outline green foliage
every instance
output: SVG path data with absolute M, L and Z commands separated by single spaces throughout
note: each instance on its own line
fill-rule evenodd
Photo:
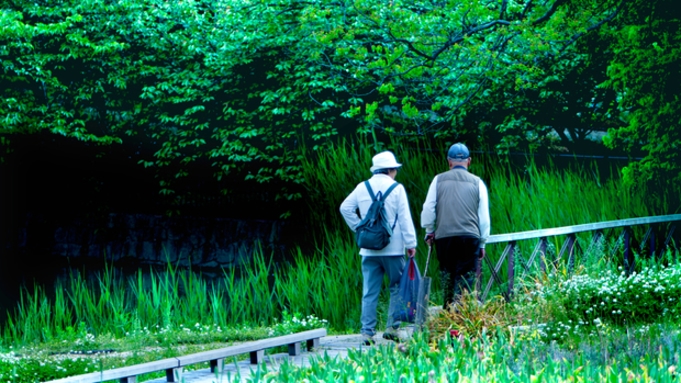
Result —
M 613 58 L 608 67 L 608 79 L 603 85 L 616 90 L 618 97 L 618 110 L 627 124 L 609 130 L 604 142 L 611 147 L 621 147 L 635 153 L 643 153 L 643 160 L 631 163 L 624 171 L 624 178 L 627 183 L 637 185 L 646 185 L 654 192 L 659 192 L 654 187 L 666 188 L 681 181 L 681 131 L 678 127 L 681 122 L 681 112 L 676 84 L 681 73 L 681 14 L 675 1 L 668 0 L 627 2 L 618 24 L 603 31 L 612 41 Z
M 3 382 L 22 383 L 30 383 L 47 381 L 70 375 L 75 371 L 80 371 L 84 373 L 98 371 L 100 368 L 100 364 L 96 359 L 85 357 L 64 358 L 61 360 L 54 360 L 47 364 L 45 355 L 21 356 L 13 352 L 7 353 L 0 353 L 0 378 Z
M 628 275 L 620 269 L 620 273 L 606 272 L 601 272 L 599 276 L 577 275 L 562 283 L 552 286 L 548 286 L 540 293 L 545 295 L 544 299 L 559 301 L 563 305 L 570 318 L 576 323 L 585 324 L 591 324 L 596 321 L 600 323 L 605 321 L 618 324 L 649 323 L 654 322 L 664 317 L 675 320 L 681 319 L 681 300 L 679 302 L 681 265 L 676 264 L 667 267 L 653 266 Z
M 346 359 L 327 356 L 312 360 L 309 367 L 299 368 L 285 361 L 278 371 L 263 371 L 244 381 L 274 382 L 329 381 L 357 382 L 364 381 L 423 382 L 478 382 L 482 381 L 507 382 L 579 382 L 584 381 L 619 382 L 672 382 L 676 380 L 679 334 L 670 327 L 665 327 L 659 330 L 643 331 L 627 337 L 621 334 L 604 339 L 604 344 L 584 342 L 578 349 L 568 349 L 535 340 L 516 339 L 497 333 L 483 339 L 463 339 L 457 342 L 447 338 L 431 344 L 424 337 L 418 337 L 404 346 L 379 346 L 349 352 Z
M 165 2 L 161 0 L 106 2 L 64 0 L 47 4 L 27 2 L 4 2 L 1 9 L 0 56 L 3 61 L 0 84 L 3 93 L 1 134 L 49 132 L 103 145 L 122 144 L 141 165 L 161 168 L 160 192 L 172 196 L 176 179 L 185 178 L 194 167 L 210 168 L 217 180 L 236 173 L 240 178 L 260 183 L 284 181 L 280 195 L 299 199 L 301 144 L 304 140 L 313 150 L 325 148 L 335 136 L 361 134 L 376 138 L 377 133 L 399 136 L 478 135 L 483 128 L 465 124 L 463 120 L 476 103 L 503 89 L 519 92 L 532 89 L 553 74 L 549 62 L 569 63 L 576 56 L 571 43 L 612 16 L 613 2 L 577 0 L 540 3 L 494 2 L 489 3 L 389 1 L 280 1 L 246 2 L 239 0 Z
M 668 251 L 664 257 L 656 258 L 636 257 L 635 271 L 626 274 L 621 265 L 621 260 L 597 246 L 578 260 L 575 272 L 569 272 L 565 266 L 559 266 L 549 273 L 523 279 L 520 283 L 522 293 L 517 295 L 513 307 L 517 335 L 524 338 L 535 338 L 550 342 L 555 341 L 570 347 L 580 343 L 586 335 L 602 341 L 603 336 L 623 337 L 639 329 L 644 332 L 658 324 L 678 323 L 681 310 L 678 300 L 678 277 L 681 267 L 678 263 L 678 252 Z

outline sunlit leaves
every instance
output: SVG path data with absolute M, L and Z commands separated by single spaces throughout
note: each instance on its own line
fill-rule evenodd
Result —
M 613 46 L 615 57 L 608 67 L 608 80 L 604 85 L 618 92 L 618 108 L 626 124 L 609 130 L 605 140 L 607 145 L 643 152 L 643 160 L 630 164 L 624 172 L 625 181 L 633 185 L 640 185 L 648 182 L 665 187 L 681 180 L 681 131 L 677 128 L 681 122 L 678 92 L 672 84 L 676 84 L 681 73 L 681 15 L 675 2 L 666 0 L 649 2 L 634 2 L 625 10 L 620 28 L 605 30 L 614 41 Z
M 520 92 L 536 87 L 550 75 L 543 61 L 561 58 L 571 39 L 610 13 L 609 4 L 579 0 L 529 5 L 518 1 L 481 3 L 416 1 L 247 1 L 235 0 L 166 2 L 162 0 L 103 2 L 65 0 L 50 6 L 18 5 L 1 13 L 0 56 L 3 61 L 0 86 L 9 90 L 0 109 L 5 120 L 0 132 L 48 130 L 78 139 L 109 143 L 122 141 L 148 149 L 139 155 L 145 165 L 185 167 L 205 160 L 219 179 L 228 171 L 241 171 L 258 181 L 297 179 L 301 139 L 312 147 L 325 147 L 344 125 L 346 132 L 432 135 L 459 134 L 468 129 L 460 122 L 477 104 L 501 92 Z M 251 162 L 265 170 L 248 172 Z

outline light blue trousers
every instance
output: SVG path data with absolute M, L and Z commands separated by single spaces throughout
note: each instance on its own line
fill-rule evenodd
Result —
M 361 333 L 374 336 L 376 332 L 377 318 L 377 307 L 381 288 L 383 283 L 384 275 L 387 275 L 389 282 L 390 300 L 386 328 L 394 327 L 398 329 L 400 322 L 394 320 L 395 313 L 398 300 L 399 288 L 399 284 L 406 261 L 403 255 L 397 256 L 362 256 L 363 288 L 361 322 L 362 326 Z

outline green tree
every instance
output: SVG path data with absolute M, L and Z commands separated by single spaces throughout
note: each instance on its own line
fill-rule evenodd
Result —
M 556 75 L 551 63 L 568 63 L 579 55 L 574 42 L 614 17 L 617 2 L 588 0 L 458 2 L 382 0 L 333 1 L 261 0 L 237 0 L 167 2 L 159 0 L 108 2 L 92 0 L 66 0 L 42 3 L 5 0 L 0 5 L 0 55 L 3 61 L 0 83 L 2 93 L 0 133 L 7 135 L 49 132 L 103 145 L 126 144 L 142 165 L 172 170 L 160 179 L 161 192 L 172 195 L 174 180 L 186 178 L 193 166 L 210 167 L 218 180 L 234 175 L 257 182 L 283 181 L 282 197 L 297 198 L 295 185 L 303 182 L 300 169 L 301 144 L 317 148 L 330 144 L 335 136 L 355 133 L 414 137 L 480 135 L 488 125 L 465 126 L 465 117 L 496 94 L 515 95 L 536 90 Z M 515 136 L 525 135 L 535 127 L 527 123 Z
M 646 184 L 665 187 L 681 184 L 681 108 L 678 86 L 681 75 L 681 9 L 676 2 L 669 0 L 628 2 L 617 25 L 603 31 L 613 42 L 614 58 L 607 69 L 609 78 L 604 85 L 616 90 L 618 95 L 618 109 L 625 123 L 623 126 L 610 128 L 605 140 L 606 144 L 613 147 L 623 147 L 629 151 L 640 150 L 643 154 L 643 159 L 629 163 L 624 173 L 625 180 L 634 185 Z

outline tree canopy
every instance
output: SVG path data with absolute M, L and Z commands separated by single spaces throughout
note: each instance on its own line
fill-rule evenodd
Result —
M 676 2 L 667 0 L 649 2 L 641 1 L 628 3 L 619 22 L 611 28 L 604 30 L 604 34 L 613 40 L 612 49 L 614 57 L 607 69 L 608 78 L 604 85 L 617 91 L 618 102 L 615 106 L 623 122 L 622 126 L 610 129 L 605 143 L 610 146 L 622 146 L 629 151 L 640 150 L 645 154 L 641 161 L 632 162 L 625 170 L 625 180 L 631 184 L 650 183 L 665 187 L 681 183 L 681 106 L 678 86 L 681 75 L 681 9 Z
M 312 0 L 117 1 L 73 0 L 27 2 L 7 0 L 0 2 L 0 57 L 3 61 L 0 83 L 2 91 L 0 138 L 11 140 L 11 135 L 48 132 L 103 145 L 125 145 L 142 166 L 172 169 L 172 176 L 160 179 L 162 193 L 173 193 L 172 179 L 184 178 L 195 164 L 210 167 L 216 179 L 234 175 L 258 182 L 283 181 L 285 186 L 303 183 L 300 170 L 301 147 L 322 148 L 339 136 L 361 134 L 374 137 L 379 134 L 405 138 L 434 137 L 491 141 L 499 150 L 543 146 L 557 133 L 562 142 L 580 139 L 592 129 L 610 129 L 609 145 L 641 146 L 650 156 L 631 167 L 630 175 L 648 169 L 652 178 L 660 168 L 678 177 L 678 104 L 670 81 L 678 71 L 679 24 L 670 1 L 581 0 L 527 1 L 500 0 L 476 2 L 420 0 Z M 283 188 L 282 195 L 296 199 L 295 189 Z

